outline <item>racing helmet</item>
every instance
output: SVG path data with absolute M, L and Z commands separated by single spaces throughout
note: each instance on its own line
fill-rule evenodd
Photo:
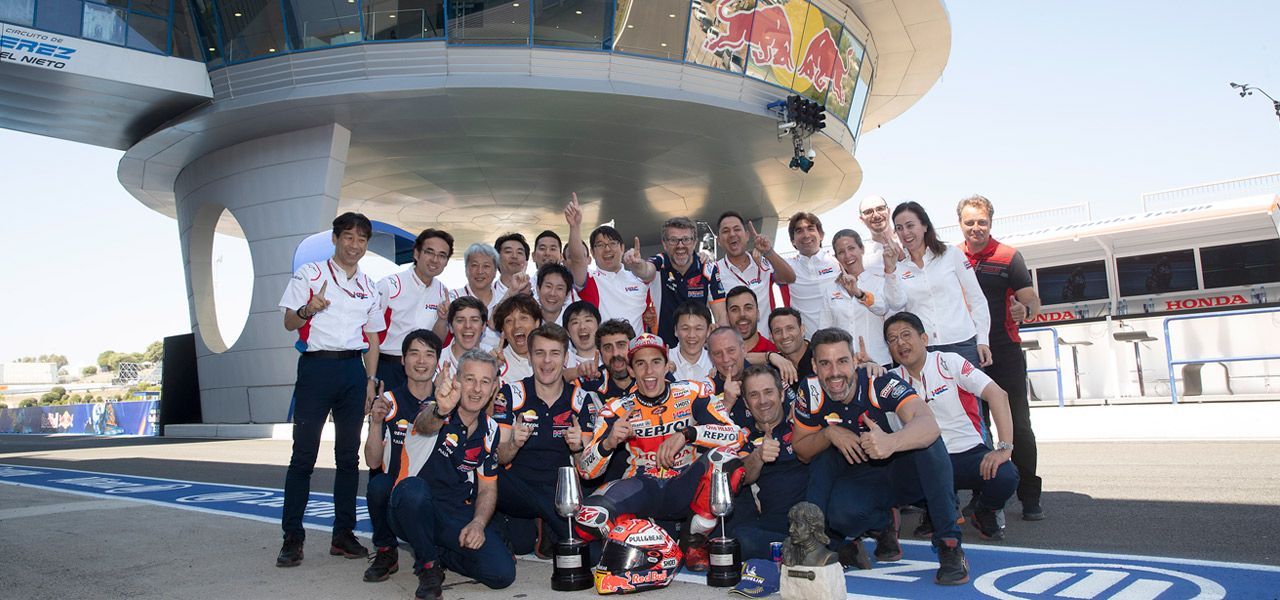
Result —
M 663 588 L 669 585 L 678 571 L 683 555 L 676 542 L 665 530 L 650 520 L 633 518 L 620 520 L 610 532 L 603 549 L 599 563 L 594 570 L 595 587 L 598 594 L 622 594 Z

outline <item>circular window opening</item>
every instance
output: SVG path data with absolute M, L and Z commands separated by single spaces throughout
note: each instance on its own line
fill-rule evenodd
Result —
M 212 207 L 201 211 L 193 224 L 191 265 L 193 290 L 201 339 L 212 352 L 221 353 L 234 346 L 243 333 L 249 313 L 254 283 L 254 272 L 249 246 L 240 225 L 230 211 L 220 207 Z

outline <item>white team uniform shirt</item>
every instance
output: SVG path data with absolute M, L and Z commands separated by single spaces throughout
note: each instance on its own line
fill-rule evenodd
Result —
M 772 291 L 774 276 L 774 269 L 767 259 L 756 259 L 748 253 L 749 265 L 745 270 L 740 270 L 731 263 L 727 257 L 716 260 L 708 270 L 708 277 L 718 284 L 720 293 L 717 301 L 722 301 L 733 288 L 744 285 L 750 288 L 756 295 L 758 314 L 759 312 L 757 331 L 764 337 L 769 338 L 768 316 L 774 307 Z
M 493 290 L 491 298 L 487 305 L 488 318 L 492 320 L 496 306 L 500 303 L 507 291 L 507 288 L 496 275 L 490 288 Z M 482 337 L 480 346 L 491 348 L 498 344 L 501 336 L 493 329 L 486 325 L 485 331 Z M 476 297 L 468 284 L 449 291 L 450 301 L 467 296 Z
M 331 351 L 364 350 L 368 348 L 365 332 L 376 333 L 385 330 L 385 323 L 379 310 L 380 300 L 375 283 L 357 267 L 354 275 L 348 278 L 343 270 L 331 260 L 304 264 L 292 276 L 285 289 L 279 304 L 280 308 L 287 312 L 303 306 L 328 282 L 324 297 L 331 303 L 329 307 L 317 313 L 298 330 L 297 348 L 301 351 Z
M 990 322 L 987 300 L 982 292 L 971 265 L 961 250 L 949 245 L 941 257 L 926 248 L 922 268 L 910 260 L 898 262 L 894 275 L 907 301 L 903 310 L 916 314 L 921 319 L 930 338 L 931 346 L 963 342 L 977 335 L 977 344 L 988 345 Z
M 504 384 L 511 384 L 533 375 L 533 371 L 530 363 L 528 359 L 519 355 L 509 346 L 503 348 L 503 355 L 505 359 L 505 364 L 501 370 L 500 380 Z
M 826 304 L 826 300 L 833 287 L 838 287 L 835 282 L 841 272 L 840 265 L 827 249 L 821 247 L 812 257 L 799 254 L 787 260 L 795 273 L 796 279 L 793 283 L 786 285 L 789 305 L 801 313 L 804 327 L 804 336 L 807 341 L 815 331 L 823 327 L 815 325 Z
M 643 324 L 643 313 L 649 303 L 649 285 L 625 268 L 621 268 L 616 273 L 595 267 L 588 272 L 586 283 L 579 292 L 581 298 L 595 304 L 601 313 L 602 322 L 615 318 L 629 321 L 637 335 L 645 330 Z
M 599 361 L 597 352 L 593 349 L 590 355 L 586 356 L 580 355 L 570 343 L 569 351 L 566 355 L 565 368 L 575 368 L 583 362 L 598 365 Z
M 895 293 L 900 295 L 896 283 L 875 272 L 864 270 L 858 277 L 858 289 L 864 293 L 864 300 L 859 300 L 848 293 L 844 287 L 836 283 L 826 296 L 819 320 L 819 328 L 838 327 L 850 333 L 856 346 L 859 336 L 865 342 L 867 351 L 875 362 L 883 365 L 893 362 L 884 338 L 883 327 L 885 318 L 893 313 L 888 308 Z
M 418 329 L 432 330 L 438 319 L 438 308 L 449 298 L 449 291 L 437 277 L 430 284 L 426 284 L 418 277 L 413 267 L 389 276 L 376 283 L 381 301 L 380 311 L 383 316 L 385 327 L 380 350 L 384 354 L 400 356 L 404 339 L 411 332 Z
M 442 349 L 440 358 L 437 367 L 437 374 L 444 373 L 456 378 L 458 364 L 461 360 L 461 356 L 464 352 L 458 347 L 455 339 Z M 477 349 L 489 352 L 493 346 L 486 346 L 483 339 Z
M 979 406 L 980 395 L 992 379 L 957 353 L 932 351 L 927 353 L 920 379 L 914 378 L 907 372 L 906 367 L 901 365 L 891 370 L 914 388 L 921 397 L 925 399 L 934 415 L 949 453 L 954 454 L 967 451 L 977 446 L 986 444 L 985 428 L 982 423 Z M 896 429 L 900 429 L 900 423 L 895 423 Z M 897 415 L 890 415 L 890 420 L 895 419 Z
M 697 381 L 710 382 L 709 374 L 714 368 L 707 350 L 703 348 L 697 361 L 693 362 L 688 361 L 680 351 L 679 345 L 670 349 L 668 353 L 672 364 L 676 367 L 673 374 L 677 381 Z

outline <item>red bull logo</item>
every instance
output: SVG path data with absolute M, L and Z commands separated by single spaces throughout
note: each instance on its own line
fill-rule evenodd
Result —
M 600 571 L 594 571 L 597 593 L 603 594 L 634 591 L 635 587 L 624 577 Z
M 818 92 L 826 92 L 829 88 L 838 104 L 844 105 L 846 92 L 842 82 L 849 72 L 848 64 L 853 61 L 853 52 L 851 48 L 845 53 L 840 52 L 839 45 L 831 33 L 830 29 L 823 28 L 810 41 L 806 49 L 797 74 L 809 80 Z
M 714 28 L 703 44 L 703 49 L 710 52 L 716 52 L 727 49 L 737 51 L 748 45 L 751 51 L 751 59 L 756 65 L 777 67 L 794 71 L 792 52 L 792 30 L 789 18 L 782 5 L 759 3 L 751 10 L 735 10 L 729 7 L 737 0 L 719 0 L 716 6 L 719 34 Z

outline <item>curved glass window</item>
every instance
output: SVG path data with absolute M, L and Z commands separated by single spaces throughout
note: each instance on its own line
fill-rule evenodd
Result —
M 82 34 L 84 38 L 119 45 L 124 45 L 126 40 L 126 10 L 93 3 L 85 3 L 83 7 L 83 19 Z
M 453 0 L 447 3 L 448 42 L 458 44 L 519 45 L 528 44 L 530 38 L 531 0 L 504 1 L 482 0 L 461 1 Z
M 78 0 L 40 0 L 36 14 L 35 27 L 50 32 L 79 37 L 81 33 L 81 24 L 83 17 L 83 3 Z
M 684 15 L 689 2 L 685 0 L 618 0 L 614 17 L 613 48 L 617 51 L 674 60 L 678 60 L 684 57 L 686 31 L 689 26 L 689 19 Z
M 685 61 L 713 68 L 743 74 L 746 68 L 748 51 L 752 49 L 750 41 L 756 6 L 755 0 L 733 3 L 722 0 L 699 0 L 694 2 L 689 19 Z
M 612 16 L 609 12 L 610 0 L 532 0 L 532 24 L 533 45 L 554 46 L 595 50 L 607 49 L 611 43 L 611 32 L 607 30 L 612 24 Z
M 326 2 L 316 2 L 312 0 L 287 0 L 284 4 L 289 30 L 290 49 L 299 50 L 312 49 L 335 45 L 357 43 L 362 39 L 360 17 L 356 3 L 342 1 Z
M 0 21 L 18 25 L 28 26 L 33 25 L 35 4 L 35 0 L 7 0 L 4 2 L 0 2 Z
M 222 0 L 217 3 L 221 29 L 221 38 L 225 41 L 226 57 L 228 61 L 235 62 L 276 53 L 286 50 L 283 23 L 279 2 L 262 2 L 251 0 Z
M 367 0 L 363 1 L 365 39 L 375 41 L 388 41 L 441 38 L 445 37 L 445 14 L 444 0 Z

